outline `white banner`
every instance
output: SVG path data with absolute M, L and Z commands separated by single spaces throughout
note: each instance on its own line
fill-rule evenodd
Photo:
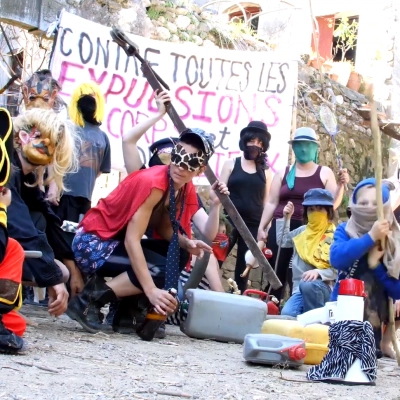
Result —
M 151 40 L 143 37 L 130 35 L 131 39 L 137 44 L 143 57 L 150 62 L 153 68 L 170 87 L 170 94 L 175 108 L 187 127 L 199 127 L 214 135 L 216 152 L 209 163 L 218 177 L 224 161 L 240 154 L 239 146 L 240 130 L 252 120 L 264 120 L 272 136 L 268 159 L 273 172 L 286 166 L 288 157 L 288 141 L 290 137 L 294 89 L 297 76 L 297 62 L 280 60 L 275 53 L 225 50 Z M 121 136 L 133 126 L 157 112 L 153 91 L 141 73 L 139 61 L 132 57 L 128 58 L 123 50 L 112 41 L 109 28 L 81 18 L 64 11 L 61 16 L 60 27 L 51 65 L 52 74 L 62 86 L 61 95 L 68 104 L 70 96 L 76 86 L 86 81 L 95 80 L 101 87 L 106 99 L 106 116 L 101 128 L 109 135 L 112 152 L 112 168 L 124 171 Z M 163 137 L 178 136 L 168 114 L 143 136 L 139 143 L 142 158 L 146 164 L 149 158 L 148 146 Z M 196 180 L 195 184 L 208 184 L 207 180 L 203 177 Z

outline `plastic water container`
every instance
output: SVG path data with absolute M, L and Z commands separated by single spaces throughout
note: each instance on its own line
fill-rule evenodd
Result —
M 246 335 L 250 333 L 261 333 L 261 327 L 266 318 L 267 310 L 266 304 L 258 299 L 231 294 L 210 291 L 198 289 L 188 289 L 186 295 L 189 305 L 187 318 L 180 326 L 181 331 L 190 337 L 201 339 L 210 339 L 225 342 L 231 342 L 242 344 Z
M 283 364 L 292 367 L 298 367 L 303 365 L 306 354 L 305 344 L 304 340 L 286 337 L 285 336 L 270 334 L 247 334 L 244 340 L 243 354 L 244 358 L 247 362 L 270 365 Z
M 306 344 L 307 355 L 304 361 L 304 364 L 311 365 L 319 364 L 328 351 L 329 335 L 329 327 L 321 324 L 314 324 L 303 327 L 299 322 L 294 320 L 272 319 L 267 319 L 262 326 L 262 334 L 272 334 L 304 340 Z

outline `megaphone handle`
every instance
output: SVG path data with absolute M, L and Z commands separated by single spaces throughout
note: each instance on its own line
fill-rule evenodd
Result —
M 248 264 L 247 263 L 245 271 L 239 276 L 242 277 L 246 277 L 249 273 L 252 268 L 252 266 Z

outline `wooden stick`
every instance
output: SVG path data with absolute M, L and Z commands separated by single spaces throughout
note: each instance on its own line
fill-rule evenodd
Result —
M 381 139 L 381 135 L 379 127 L 376 106 L 373 93 L 373 88 L 371 85 L 371 89 L 368 95 L 369 100 L 371 104 L 370 110 L 371 118 L 371 129 L 373 136 L 374 145 L 375 167 L 376 190 L 377 214 L 378 220 L 383 220 L 384 216 L 382 192 L 382 160 Z M 398 366 L 400 366 L 400 353 L 397 341 L 395 327 L 395 320 L 393 303 L 393 299 L 389 298 L 388 300 L 389 312 L 389 323 L 386 329 L 390 329 L 392 343 L 396 356 Z M 382 249 L 386 245 L 383 239 L 381 242 Z

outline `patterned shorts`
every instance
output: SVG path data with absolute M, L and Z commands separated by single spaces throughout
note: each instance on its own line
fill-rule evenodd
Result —
M 81 226 L 77 231 L 72 244 L 72 248 L 76 264 L 83 274 L 89 275 L 95 272 L 102 267 L 105 262 L 115 249 L 120 242 L 116 240 L 103 240 L 93 234 L 85 232 Z

